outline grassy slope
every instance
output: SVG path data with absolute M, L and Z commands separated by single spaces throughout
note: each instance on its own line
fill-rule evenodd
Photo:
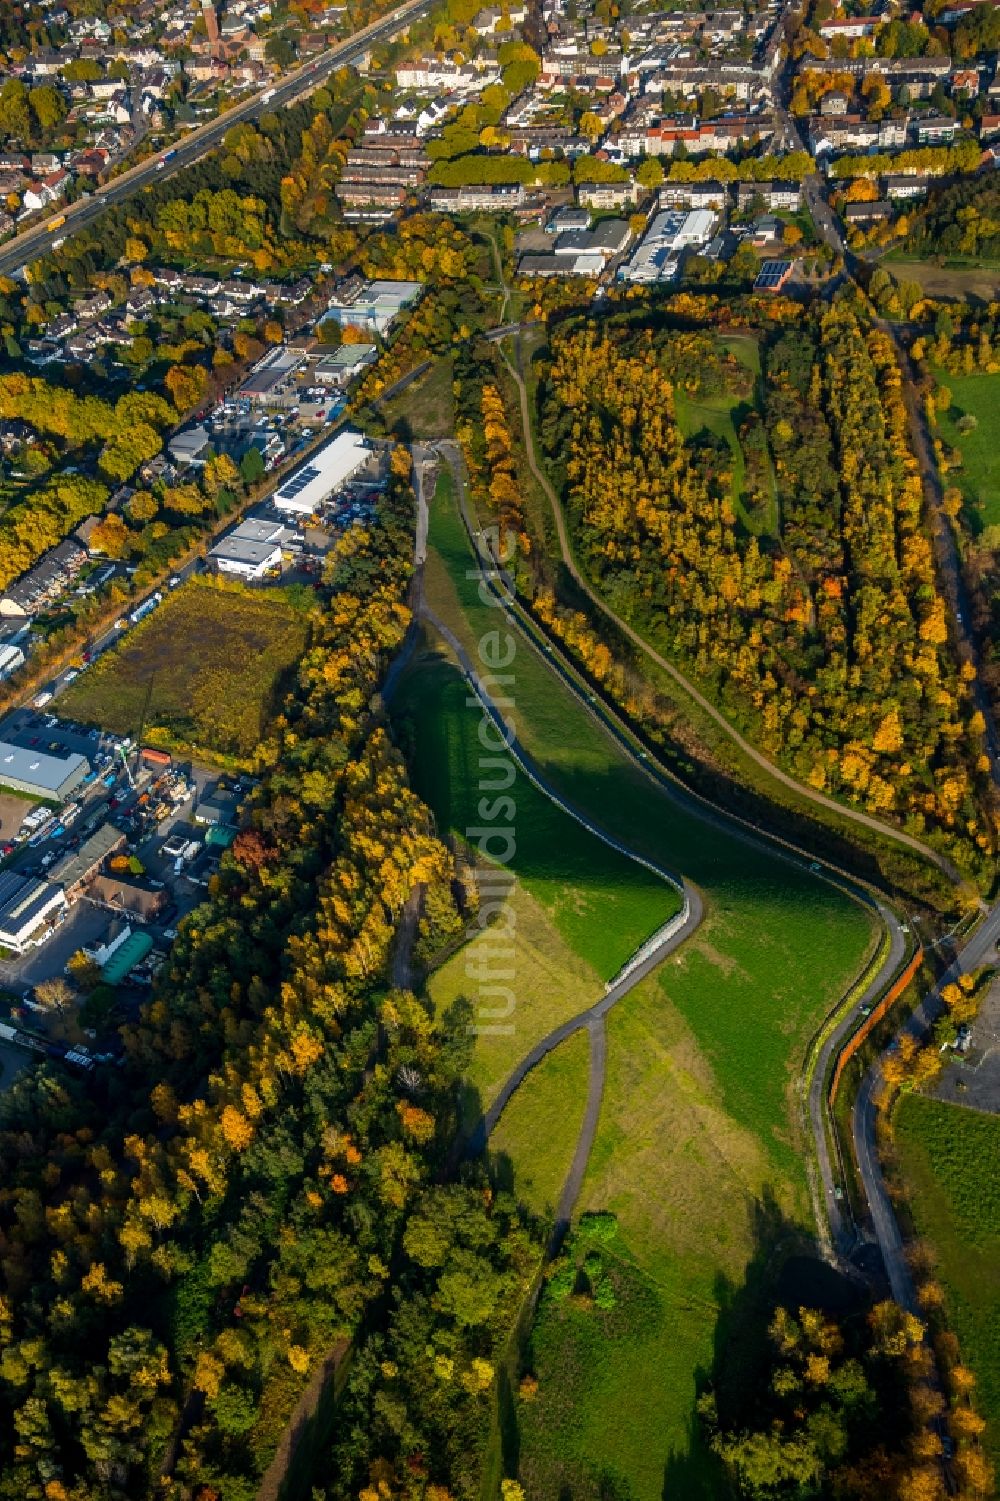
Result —
M 515 807 L 511 823 L 516 848 L 511 865 L 529 894 L 539 902 L 565 943 L 593 970 L 596 985 L 591 987 L 595 999 L 603 980 L 610 979 L 641 943 L 680 907 L 676 891 L 651 872 L 600 842 L 538 791 L 518 769 L 508 793 Z M 480 770 L 481 747 L 476 733 L 482 716 L 466 702 L 470 692 L 458 670 L 440 658 L 423 664 L 418 681 L 400 695 L 396 713 L 409 715 L 416 731 L 415 787 L 434 809 L 440 826 L 464 837 L 470 830 L 489 827 L 478 811 L 483 800 L 492 803 L 499 793 L 483 790 L 497 781 L 496 756 L 486 755 L 486 769 Z
M 1000 524 L 1000 472 L 997 467 L 996 457 L 1000 441 L 1000 375 L 982 374 L 959 376 L 937 370 L 938 379 L 952 392 L 952 407 L 938 415 L 939 430 L 944 442 L 962 452 L 963 467 L 948 476 L 948 483 L 956 483 L 962 491 L 967 506 L 974 512 L 980 528 Z M 973 415 L 979 424 L 973 432 L 964 435 L 957 427 L 958 420 L 965 414 Z
M 530 895 L 522 882 L 516 882 L 508 899 L 509 911 L 502 920 L 513 929 L 516 944 L 515 979 L 516 1007 L 511 1019 L 512 1031 L 479 1034 L 468 1076 L 469 1085 L 476 1091 L 479 1104 L 489 1104 L 521 1058 L 533 1044 L 600 995 L 602 987 L 598 973 L 574 952 L 557 930 L 542 905 Z M 487 932 L 474 938 L 446 961 L 431 977 L 427 987 L 436 1011 L 443 1012 L 461 995 L 475 1001 L 480 955 L 491 947 L 492 935 Z
M 578 1455 L 624 1473 L 641 1501 L 659 1499 L 667 1459 L 687 1465 L 695 1372 L 708 1361 L 723 1286 L 738 1283 L 753 1249 L 752 1204 L 766 1184 L 802 1224 L 807 1220 L 802 1145 L 793 1114 L 793 1084 L 810 1032 L 857 971 L 871 939 L 868 917 L 827 886 L 679 810 L 659 795 L 522 641 L 516 657 L 513 719 L 526 747 L 567 794 L 630 844 L 684 871 L 707 895 L 707 918 L 697 937 L 618 1008 L 609 1021 L 609 1084 L 584 1201 L 617 1209 L 637 1275 L 657 1291 L 655 1319 L 643 1314 L 616 1350 L 603 1352 L 617 1373 L 612 1381 L 585 1361 L 572 1385 L 580 1436 Z M 468 548 L 447 485 L 434 504 L 427 586 L 434 607 L 470 645 L 497 625 L 496 612 L 477 601 L 474 582 L 466 579 Z M 537 1436 L 551 1431 L 544 1392 L 526 1422 L 522 1451 L 526 1472 L 545 1461 Z M 697 1496 L 707 1480 L 696 1453 L 683 1495 Z
M 948 1316 L 960 1342 L 963 1357 L 978 1379 L 977 1405 L 988 1426 L 985 1438 L 994 1465 L 1000 1465 L 1000 1178 L 995 1167 L 1000 1159 L 1000 1118 L 916 1095 L 905 1095 L 895 1117 L 896 1138 L 905 1176 L 910 1188 L 912 1212 L 919 1235 L 930 1243 L 939 1257 L 938 1276 L 945 1291 Z
M 547 1056 L 529 1075 L 505 1111 L 490 1140 L 491 1152 L 500 1159 L 494 1164 L 502 1179 L 510 1169 L 514 1190 L 532 1211 L 550 1220 L 572 1159 L 583 1116 L 587 1092 L 589 1041 L 585 1031 L 580 1031 Z
M 277 590 L 257 591 L 214 587 L 194 580 L 166 596 L 161 606 L 94 664 L 60 697 L 59 712 L 121 734 L 136 733 L 145 716 L 144 739 L 156 745 L 248 758 L 259 741 L 281 675 L 303 654 L 309 628 L 307 615 Z

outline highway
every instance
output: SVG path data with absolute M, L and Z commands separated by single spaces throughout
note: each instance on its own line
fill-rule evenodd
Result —
M 167 180 L 174 173 L 193 164 L 221 143 L 225 134 L 233 125 L 286 108 L 321 85 L 336 69 L 353 62 L 374 44 L 386 39 L 427 8 L 428 0 L 410 0 L 273 85 L 237 104 L 177 142 L 168 161 L 163 152 L 126 171 L 88 197 L 54 215 L 65 220 L 52 228 L 52 218 L 19 234 L 0 248 L 0 275 L 13 276 L 29 263 L 51 249 L 54 241 L 84 228 L 98 218 L 108 205 L 124 200 L 151 183 Z

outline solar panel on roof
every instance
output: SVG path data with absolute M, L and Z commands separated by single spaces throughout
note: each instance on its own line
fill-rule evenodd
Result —
M 314 466 L 309 465 L 292 477 L 281 489 L 279 493 L 286 497 L 295 497 L 309 484 L 320 475 L 320 470 Z
M 773 260 L 764 262 L 758 275 L 755 285 L 760 288 L 776 287 L 781 283 L 789 268 L 789 262 L 782 260 Z

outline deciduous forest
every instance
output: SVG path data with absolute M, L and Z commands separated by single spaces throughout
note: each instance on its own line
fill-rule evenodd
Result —
M 719 360 L 677 361 L 677 345 L 694 336 L 644 327 L 608 330 L 570 324 L 555 335 L 541 393 L 541 434 L 558 475 L 583 557 L 617 608 L 663 640 L 768 750 L 807 782 L 934 839 L 969 868 L 994 851 L 995 835 L 981 720 L 971 692 L 971 668 L 959 669 L 949 646 L 945 604 L 936 587 L 931 549 L 922 525 L 922 488 L 909 446 L 899 371 L 888 335 L 866 325 L 849 305 L 840 303 L 794 328 L 772 331 L 765 346 L 765 424 L 775 471 L 781 522 L 777 537 L 748 535 L 731 502 L 731 455 L 684 439 L 676 417 L 677 390 L 697 396 L 719 373 Z
M 422 889 L 432 894 L 416 929 L 422 950 L 432 950 L 459 929 L 451 862 L 387 735 L 374 690 L 406 631 L 412 494 L 398 484 L 371 531 L 347 531 L 331 555 L 328 607 L 317 616 L 293 686 L 259 749 L 249 820 L 201 904 L 186 919 L 150 1002 L 124 1031 L 125 1065 L 78 1081 L 40 1067 L 2 1097 L 0 1133 L 7 1168 L 0 1197 L 0 1262 L 7 1291 L 0 1309 L 0 1496 L 64 1501 L 165 1494 L 252 1498 L 294 1404 L 315 1364 L 357 1346 L 348 1395 L 353 1421 L 336 1469 L 346 1497 L 376 1472 L 404 1487 L 392 1495 L 467 1495 L 487 1431 L 495 1345 L 537 1256 L 510 1200 L 492 1197 L 480 1175 L 446 1181 L 445 1156 L 456 1129 L 454 1083 L 467 1046 L 460 1017 L 433 1020 L 423 1002 L 390 982 L 389 961 L 396 925 Z

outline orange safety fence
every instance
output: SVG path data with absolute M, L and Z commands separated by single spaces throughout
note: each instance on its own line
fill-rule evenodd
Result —
M 870 1034 L 913 979 L 923 959 L 923 950 L 919 946 L 905 969 L 847 1042 L 839 1055 L 829 1091 L 829 1106 L 833 1108 L 842 1074 L 847 1064 Z

